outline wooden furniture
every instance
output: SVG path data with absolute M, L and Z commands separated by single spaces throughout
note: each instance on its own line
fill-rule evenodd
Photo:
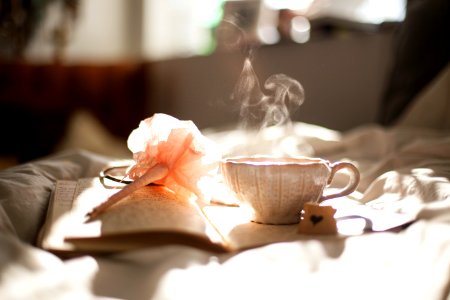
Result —
M 126 137 L 147 114 L 146 103 L 148 85 L 146 65 L 129 63 L 106 65 L 50 65 L 18 63 L 0 63 L 0 125 L 3 130 L 3 136 L 0 149 L 0 155 L 14 155 L 21 162 L 49 154 L 64 133 L 66 124 L 72 113 L 78 109 L 86 109 L 93 113 L 105 126 L 112 133 L 120 137 Z

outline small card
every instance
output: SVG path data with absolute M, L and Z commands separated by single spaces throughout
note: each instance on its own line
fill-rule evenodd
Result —
M 298 228 L 298 233 L 307 234 L 337 234 L 338 231 L 336 221 L 334 215 L 337 210 L 330 206 L 321 206 L 317 204 L 313 203 L 305 203 L 300 222 Z

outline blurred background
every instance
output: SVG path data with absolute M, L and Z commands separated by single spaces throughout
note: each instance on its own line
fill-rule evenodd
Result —
M 0 157 L 4 166 L 35 159 L 63 149 L 82 148 L 104 154 L 118 156 L 129 156 L 125 141 L 132 129 L 138 126 L 139 121 L 157 112 L 167 113 L 181 119 L 191 119 L 201 129 L 234 126 L 239 120 L 239 102 L 230 99 L 246 57 L 251 56 L 254 69 L 261 82 L 274 73 L 283 73 L 299 81 L 305 89 L 305 103 L 291 116 L 294 121 L 307 122 L 342 131 L 364 124 L 375 122 L 394 56 L 393 39 L 404 21 L 407 4 L 406 0 L 246 0 L 235 1 L 213 0 L 21 0 L 2 1 L 0 8 L 0 121 L 2 132 Z

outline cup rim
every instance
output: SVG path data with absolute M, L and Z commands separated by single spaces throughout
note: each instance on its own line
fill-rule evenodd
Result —
M 257 155 L 253 156 L 243 156 L 227 157 L 222 159 L 221 162 L 223 164 L 228 164 L 251 165 L 257 166 L 280 165 L 302 165 L 319 164 L 328 163 L 328 161 L 324 159 L 315 157 L 300 156 L 294 157 L 284 157 L 272 156 Z

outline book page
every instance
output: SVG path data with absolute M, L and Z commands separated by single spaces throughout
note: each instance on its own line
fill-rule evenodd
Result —
M 97 177 L 92 179 L 82 179 L 77 182 L 75 187 L 71 184 L 71 192 L 63 183 L 58 183 L 54 193 L 52 209 L 47 222 L 51 224 L 45 226 L 49 229 L 44 237 L 42 245 L 45 248 L 57 248 L 61 250 L 74 250 L 80 247 L 85 249 L 91 247 L 106 250 L 127 249 L 127 239 L 133 240 L 134 246 L 155 243 L 154 238 L 167 240 L 166 236 L 171 236 L 170 241 L 176 242 L 175 238 L 188 240 L 190 235 L 203 243 L 220 244 L 222 240 L 205 218 L 194 201 L 177 197 L 172 191 L 160 186 L 148 186 L 140 189 L 109 208 L 95 220 L 88 221 L 86 214 L 118 190 L 116 186 L 106 188 Z M 103 239 L 108 241 L 107 245 L 101 243 Z M 69 200 L 71 193 L 73 201 Z
M 38 245 L 44 248 L 54 247 L 63 250 L 67 250 L 70 248 L 65 245 L 63 237 L 62 238 L 63 233 L 58 228 L 51 226 L 54 224 L 63 216 L 71 210 L 77 185 L 76 181 L 59 180 L 56 184 L 50 200 L 46 220 L 44 225 L 40 232 L 38 239 Z
M 201 208 L 206 216 L 217 230 L 223 237 L 229 246 L 230 250 L 241 250 L 255 247 L 277 242 L 286 242 L 305 238 L 297 233 L 298 228 L 298 224 L 286 225 L 271 225 L 252 222 L 247 214 L 240 208 L 236 206 L 212 205 L 207 205 Z

